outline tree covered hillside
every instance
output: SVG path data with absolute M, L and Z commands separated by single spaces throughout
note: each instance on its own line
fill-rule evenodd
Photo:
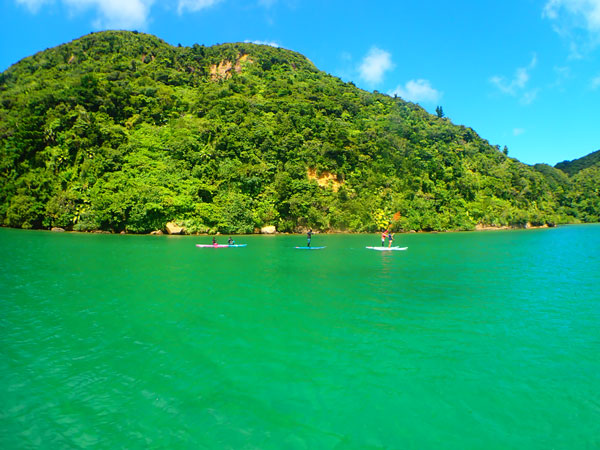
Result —
M 583 157 L 570 161 L 564 161 L 555 165 L 556 168 L 561 170 L 569 175 L 574 175 L 583 170 L 590 167 L 600 165 L 600 149 Z
M 213 46 L 174 47 L 153 36 L 134 32 L 111 31 L 92 34 L 24 59 L 0 75 L 0 222 L 6 226 L 29 228 L 63 227 L 83 231 L 97 229 L 141 233 L 163 228 L 171 220 L 185 226 L 189 232 L 249 233 L 265 225 L 275 225 L 279 231 L 292 231 L 307 227 L 323 230 L 372 231 L 390 224 L 397 230 L 473 229 L 477 224 L 522 226 L 599 220 L 598 191 L 550 166 L 529 167 L 511 158 L 467 128 L 427 113 L 420 106 L 377 93 L 368 93 L 316 69 L 304 56 L 288 50 L 251 44 L 228 44 Z M 597 171 L 589 180 L 599 180 Z

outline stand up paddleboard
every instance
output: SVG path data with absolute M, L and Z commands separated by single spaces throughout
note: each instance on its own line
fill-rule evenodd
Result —
M 196 244 L 197 247 L 202 248 L 220 248 L 239 247 L 245 247 L 248 245 L 246 244 L 231 244 L 233 245 L 223 244 L 214 245 L 212 244 Z
M 297 246 L 294 248 L 298 249 L 307 250 L 315 250 L 327 248 L 325 246 L 317 247 L 303 247 Z
M 380 251 L 400 251 L 407 250 L 408 247 L 400 247 L 396 246 L 392 247 L 377 247 L 367 246 L 366 248 L 368 249 Z

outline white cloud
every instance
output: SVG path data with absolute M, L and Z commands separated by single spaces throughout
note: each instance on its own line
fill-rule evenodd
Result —
M 512 81 L 508 82 L 505 77 L 501 76 L 494 76 L 489 79 L 499 90 L 503 92 L 511 95 L 515 95 L 517 90 L 524 87 L 529 79 L 527 71 L 522 68 L 517 69 L 515 77 Z
M 35 13 L 45 4 L 51 3 L 53 1 L 51 0 L 16 0 L 16 4 L 24 5 L 30 12 Z
M 98 29 L 105 28 L 130 29 L 145 29 L 148 23 L 151 9 L 156 0 L 15 0 L 17 4 L 25 6 L 32 13 L 37 13 L 43 6 L 53 3 L 62 3 L 73 16 L 91 10 L 96 12 L 97 16 L 93 23 L 94 27 Z M 223 0 L 169 0 L 165 3 L 173 5 L 177 4 L 177 9 L 179 14 L 186 12 L 196 12 L 213 6 Z
M 251 43 L 259 45 L 265 45 L 277 48 L 281 47 L 280 46 L 279 44 L 273 41 L 252 40 L 246 40 L 243 42 L 247 43 Z
M 536 67 L 537 63 L 537 56 L 534 54 L 530 63 L 527 67 L 516 68 L 514 79 L 507 81 L 505 77 L 501 76 L 494 76 L 489 79 L 498 89 L 504 93 L 512 95 L 516 95 L 525 88 L 530 78 L 530 71 Z
M 178 13 L 181 14 L 186 10 L 190 12 L 196 12 L 210 7 L 215 5 L 222 0 L 178 0 Z
M 434 103 L 440 100 L 442 93 L 432 87 L 430 81 L 423 79 L 409 80 L 404 86 L 398 86 L 397 88 L 390 92 L 390 95 L 397 95 L 406 100 L 413 102 L 417 102 Z
M 95 10 L 98 14 L 97 18 L 94 22 L 95 28 L 116 28 L 121 29 L 144 28 L 146 27 L 150 9 L 155 0 L 62 0 L 66 6 L 71 8 L 73 13 L 79 13 L 89 9 Z
M 386 71 L 391 70 L 394 66 L 391 60 L 391 54 L 388 52 L 380 49 L 376 47 L 372 47 L 368 54 L 365 57 L 359 68 L 360 77 L 369 83 L 374 84 L 381 82 Z
M 600 75 L 592 79 L 591 83 L 591 87 L 594 91 L 595 90 L 599 88 L 600 88 Z
M 514 128 L 513 131 L 513 135 L 515 136 L 519 136 L 525 133 L 526 130 L 522 128 Z
M 571 56 L 578 58 L 583 56 L 582 55 L 600 44 L 600 0 L 548 0 L 543 9 L 542 16 L 552 21 L 553 29 L 570 43 Z
M 537 56 L 534 54 L 528 66 L 517 68 L 514 76 L 512 79 L 508 80 L 503 76 L 496 75 L 490 78 L 490 82 L 499 90 L 503 93 L 515 97 L 519 97 L 522 104 L 529 104 L 533 102 L 537 96 L 539 89 L 528 89 L 528 83 L 530 79 L 530 73 L 537 65 Z
M 549 0 L 544 7 L 543 16 L 552 20 L 569 20 L 573 25 L 585 28 L 591 32 L 600 32 L 600 0 Z

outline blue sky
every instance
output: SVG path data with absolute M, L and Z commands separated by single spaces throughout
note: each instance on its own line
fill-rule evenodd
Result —
M 454 123 L 472 127 L 493 145 L 507 146 L 510 155 L 528 164 L 543 162 L 553 165 L 563 160 L 579 158 L 600 148 L 600 0 L 505 0 L 501 2 L 474 0 L 416 2 L 412 0 L 379 1 L 327 0 L 0 0 L 0 70 L 4 70 L 24 57 L 102 29 L 129 29 L 151 33 L 174 45 L 212 44 L 228 42 L 260 42 L 295 50 L 307 56 L 318 68 L 369 91 L 375 90 L 416 102 L 432 113 L 439 104 Z

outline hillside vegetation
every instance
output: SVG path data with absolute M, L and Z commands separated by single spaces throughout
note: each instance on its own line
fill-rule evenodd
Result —
M 4 226 L 30 228 L 62 227 L 81 231 L 104 230 L 143 233 L 162 228 L 173 220 L 192 232 L 250 233 L 263 226 L 275 225 L 279 231 L 296 231 L 306 227 L 322 230 L 372 231 L 390 225 L 396 230 L 470 230 L 478 224 L 497 226 L 522 226 L 598 220 L 600 213 L 598 165 L 572 175 L 547 165 L 527 166 L 501 152 L 470 129 L 429 114 L 417 105 L 379 93 L 368 93 L 316 69 L 304 56 L 288 50 L 251 44 L 228 44 L 213 46 L 174 47 L 149 34 L 112 31 L 92 34 L 22 60 L 0 75 L 0 221 Z
M 600 165 L 600 149 L 583 157 L 570 161 L 564 161 L 560 163 L 556 164 L 555 168 L 559 169 L 568 174 L 569 175 L 574 175 L 581 171 L 590 167 Z

